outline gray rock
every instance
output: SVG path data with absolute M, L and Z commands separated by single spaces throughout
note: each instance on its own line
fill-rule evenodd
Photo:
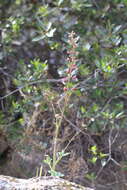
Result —
M 94 189 L 86 187 L 81 186 L 63 179 L 56 177 L 48 177 L 50 176 L 44 177 L 38 177 L 27 179 L 20 179 L 13 177 L 0 175 L 0 190 L 94 190 Z

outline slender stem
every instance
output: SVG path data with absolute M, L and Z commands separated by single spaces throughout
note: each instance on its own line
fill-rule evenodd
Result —
M 55 109 L 53 105 L 54 104 L 52 104 L 55 115 L 56 122 L 55 123 L 55 128 L 56 126 L 54 140 L 53 157 L 53 163 L 52 168 L 55 172 L 57 161 L 57 154 L 56 156 L 57 150 L 57 146 L 59 131 L 61 126 L 64 116 L 65 111 L 70 97 L 70 95 L 68 95 L 68 92 L 65 97 L 65 99 L 64 106 L 62 110 L 60 108 L 61 115 L 57 115 L 55 111 Z

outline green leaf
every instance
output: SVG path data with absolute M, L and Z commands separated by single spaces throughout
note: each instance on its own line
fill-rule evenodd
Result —
M 86 111 L 85 107 L 83 106 L 80 107 L 81 113 L 85 113 Z
M 95 164 L 98 158 L 97 157 L 92 157 L 94 158 L 90 159 L 90 163 L 91 161 L 94 165 Z
M 49 155 L 46 155 L 46 159 L 42 161 L 45 163 L 50 167 L 51 170 L 52 167 L 52 157 L 51 159 Z
M 54 32 L 56 31 L 56 28 L 51 29 L 48 33 L 47 31 L 46 36 L 50 38 L 54 36 Z
M 122 25 L 119 25 L 115 27 L 113 31 L 114 34 L 118 32 L 119 32 L 119 31 L 122 27 Z
M 47 29 L 45 30 L 49 31 L 51 29 L 52 23 L 53 22 L 49 22 L 47 26 Z
M 84 7 L 88 7 L 87 8 L 94 6 L 92 4 L 86 3 L 85 2 Z
M 98 105 L 96 104 L 94 104 L 92 108 L 92 111 L 97 112 L 99 109 Z
M 38 36 L 32 39 L 33 42 L 39 41 L 45 38 L 45 35 L 40 35 L 42 36 Z
M 99 155 L 100 158 L 103 158 L 107 156 L 108 155 L 100 152 Z
M 65 1 L 63 0 L 59 0 L 58 2 L 58 6 L 59 6 Z
M 107 163 L 108 162 L 104 159 L 101 160 L 101 165 L 104 167 Z
M 91 173 L 86 175 L 85 177 L 89 179 L 90 180 L 94 180 L 96 177 L 95 173 L 93 172 Z
M 91 152 L 95 155 L 97 155 L 97 146 L 95 145 L 90 148 Z
M 38 12 L 40 14 L 44 16 L 47 16 L 49 12 L 48 9 L 48 5 L 44 6 L 39 7 Z
M 123 111 L 119 113 L 114 117 L 117 119 L 119 119 L 123 116 L 124 112 L 125 111 Z

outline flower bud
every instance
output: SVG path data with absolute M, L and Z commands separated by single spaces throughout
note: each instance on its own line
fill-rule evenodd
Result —
M 66 87 L 64 87 L 63 90 L 66 91 L 69 89 Z

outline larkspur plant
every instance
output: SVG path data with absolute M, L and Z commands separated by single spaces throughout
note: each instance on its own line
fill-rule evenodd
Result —
M 50 175 L 57 176 L 62 176 L 64 175 L 56 171 L 56 167 L 63 157 L 68 155 L 70 153 L 65 153 L 65 149 L 60 152 L 57 151 L 58 138 L 60 129 L 61 128 L 64 117 L 65 112 L 69 104 L 69 101 L 71 96 L 76 88 L 75 89 L 75 84 L 78 80 L 77 77 L 77 73 L 78 69 L 77 64 L 76 64 L 78 60 L 77 57 L 78 53 L 77 51 L 78 41 L 79 37 L 76 37 L 76 35 L 72 30 L 71 34 L 70 32 L 68 38 L 69 49 L 67 53 L 68 53 L 67 64 L 67 68 L 65 74 L 65 75 L 61 80 L 64 85 L 63 89 L 64 93 L 62 100 L 62 102 L 58 100 L 57 107 L 59 111 L 59 114 L 56 110 L 54 105 L 52 104 L 53 109 L 55 117 L 55 128 L 54 143 L 53 154 L 53 158 L 51 158 L 47 155 L 46 154 L 46 159 L 43 161 L 48 165 L 50 169 L 49 171 Z

